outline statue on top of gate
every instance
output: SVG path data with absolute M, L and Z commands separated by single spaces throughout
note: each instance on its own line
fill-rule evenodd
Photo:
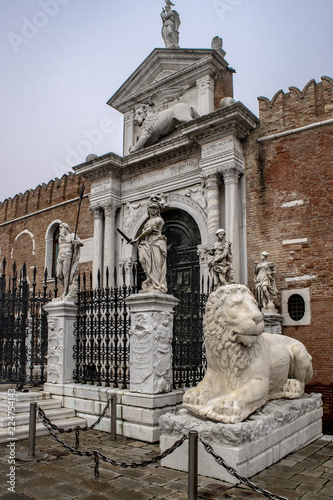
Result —
M 175 5 L 169 0 L 165 0 L 166 4 L 165 8 L 162 9 L 161 18 L 163 23 L 162 32 L 162 37 L 164 41 L 166 48 L 179 48 L 179 27 L 181 23 L 179 15 L 177 11 L 171 9 L 171 6 Z
M 131 241 L 131 244 L 136 244 L 138 249 L 139 259 L 145 273 L 146 279 L 142 284 L 142 293 L 152 292 L 163 293 L 167 293 L 166 270 L 167 246 L 166 238 L 162 233 L 164 222 L 160 214 L 161 206 L 159 196 L 152 196 L 149 201 L 148 206 L 148 210 L 149 220 L 146 222 L 140 235 Z
M 57 260 L 56 273 L 57 278 L 64 287 L 62 298 L 75 299 L 77 292 L 77 272 L 79 264 L 80 252 L 80 248 L 83 244 L 79 237 L 75 233 L 71 233 L 69 225 L 65 223 L 60 223 L 59 252 Z

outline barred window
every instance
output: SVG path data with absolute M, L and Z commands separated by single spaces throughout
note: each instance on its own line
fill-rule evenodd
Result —
M 288 311 L 290 318 L 294 321 L 299 321 L 304 317 L 305 313 L 305 303 L 304 299 L 301 295 L 297 294 L 294 294 L 289 297 L 288 302 Z

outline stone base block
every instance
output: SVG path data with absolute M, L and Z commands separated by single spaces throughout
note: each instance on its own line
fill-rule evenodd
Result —
M 122 399 L 123 403 L 123 435 L 127 437 L 146 442 L 153 443 L 158 441 L 160 437 L 161 431 L 159 424 L 160 417 L 167 413 L 182 403 L 183 391 L 179 390 L 164 394 L 152 395 L 129 393 L 124 394 Z
M 152 395 L 133 393 L 127 390 L 116 389 L 89 385 L 71 383 L 69 384 L 47 384 L 43 387 L 53 395 L 53 397 L 59 399 L 64 407 L 72 409 L 76 411 L 78 416 L 86 418 L 89 426 L 95 422 L 104 409 L 108 399 L 113 394 L 117 394 L 117 433 L 126 437 L 146 442 L 153 443 L 159 440 L 161 431 L 159 424 L 159 418 L 181 404 L 183 395 L 183 391 L 179 390 L 163 394 Z M 106 432 L 110 432 L 110 418 L 106 416 L 96 428 Z
M 189 430 L 197 430 L 201 438 L 213 447 L 214 451 L 241 475 L 248 478 L 260 472 L 280 460 L 287 455 L 300 449 L 322 436 L 322 408 L 321 395 L 313 394 L 293 401 L 285 400 L 278 400 L 270 402 L 242 423 L 236 424 L 224 424 L 201 420 L 191 415 L 183 409 L 165 415 L 159 420 L 162 431 L 160 441 L 161 453 L 169 448 L 184 434 L 188 434 Z M 200 475 L 215 478 L 235 484 L 239 482 L 236 478 L 232 476 L 221 466 L 216 463 L 212 456 L 207 453 L 199 441 L 198 459 Z M 187 471 L 188 457 L 188 440 L 183 445 L 161 462 L 163 466 L 182 471 Z

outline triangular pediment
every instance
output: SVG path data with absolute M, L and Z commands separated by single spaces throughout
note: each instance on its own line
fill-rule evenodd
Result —
M 110 99 L 107 104 L 121 112 L 124 113 L 132 109 L 135 104 L 147 100 L 152 93 L 164 88 L 165 86 L 186 85 L 195 85 L 196 79 L 207 74 L 216 72 L 228 66 L 228 63 L 215 50 L 209 49 L 155 49 L 132 74 Z

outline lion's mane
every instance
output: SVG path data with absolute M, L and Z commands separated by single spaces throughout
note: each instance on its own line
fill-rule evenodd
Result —
M 204 322 L 205 339 L 206 351 L 211 353 L 221 370 L 225 375 L 232 389 L 236 389 L 239 384 L 242 383 L 239 377 L 239 372 L 247 367 L 257 355 L 260 349 L 260 336 L 255 344 L 251 346 L 246 346 L 243 344 L 231 341 L 228 337 L 227 325 L 224 319 L 227 313 L 225 309 L 227 298 L 240 291 L 244 296 L 249 295 L 252 301 L 253 299 L 251 292 L 243 285 L 236 284 L 226 287 L 222 286 L 210 295 L 206 307 Z
M 140 104 L 135 107 L 135 112 L 136 112 L 140 109 L 145 109 L 145 118 L 140 128 L 139 137 L 143 136 L 141 135 L 146 135 L 150 136 L 153 134 L 154 130 L 154 125 L 158 118 L 158 113 L 152 110 L 152 108 L 148 105 L 147 105 Z

